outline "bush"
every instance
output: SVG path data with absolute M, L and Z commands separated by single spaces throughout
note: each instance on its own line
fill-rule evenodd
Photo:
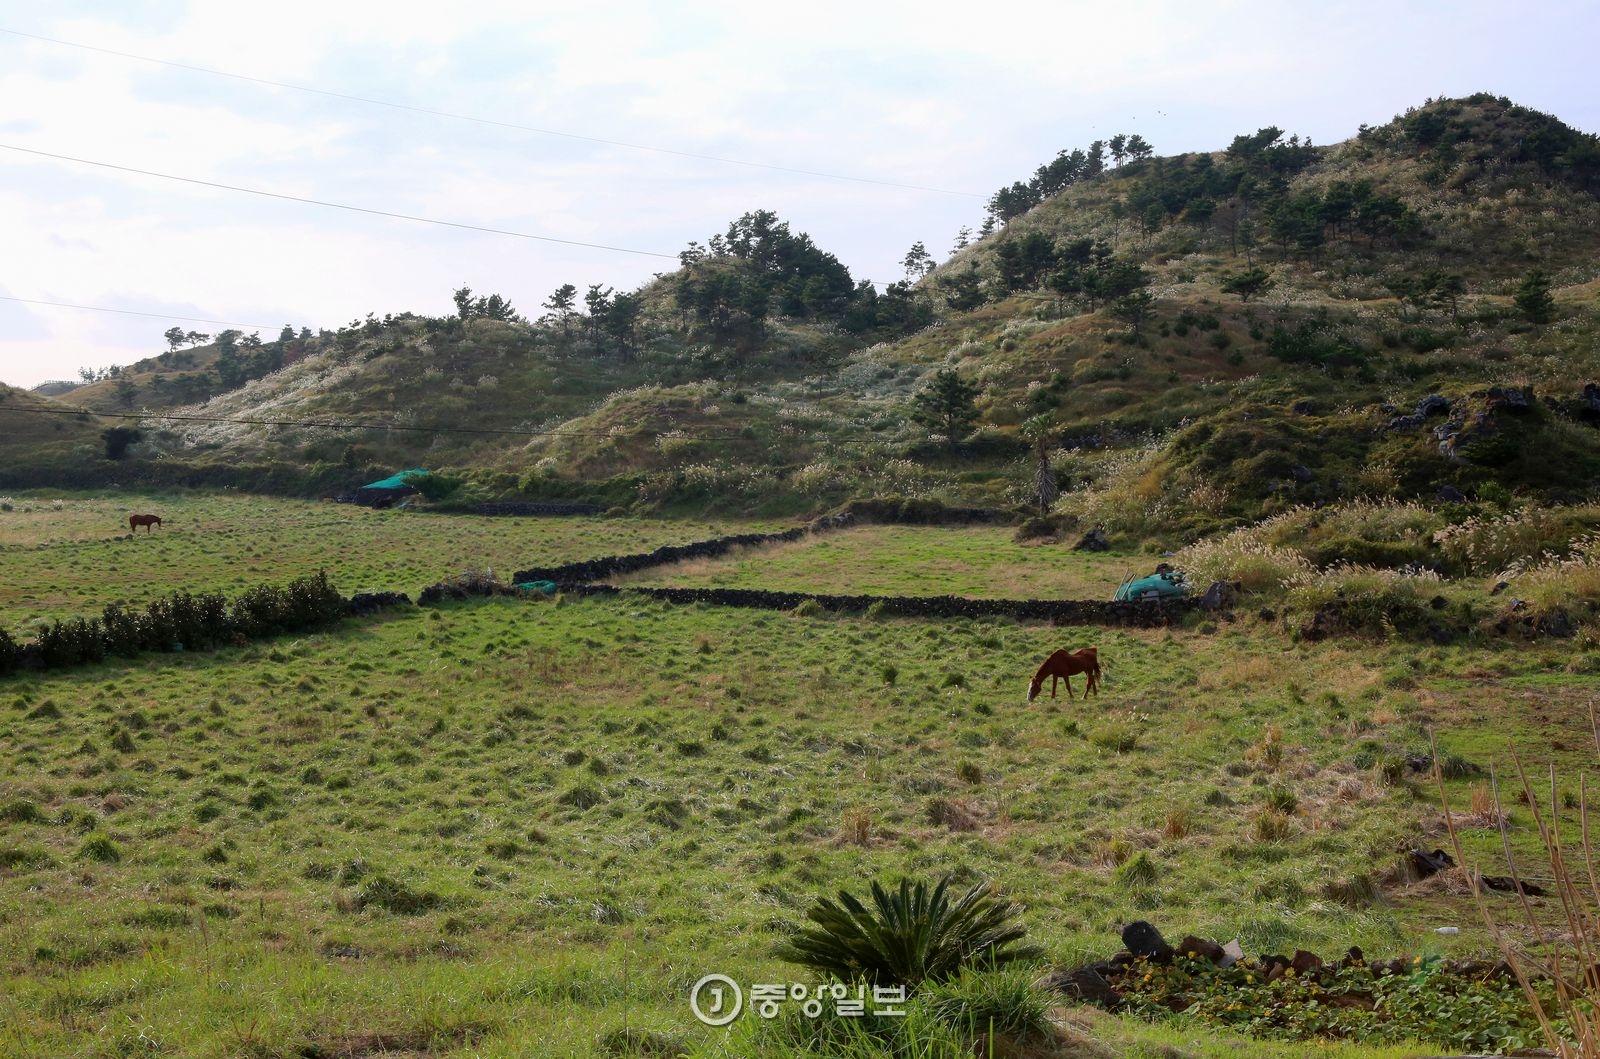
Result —
M 104 609 L 101 619 L 101 624 L 106 652 L 123 657 L 132 657 L 138 654 L 143 645 L 137 616 L 117 605 L 109 605 Z
M 1119 886 L 1128 889 L 1148 887 L 1154 884 L 1158 876 L 1158 868 L 1145 852 L 1141 851 L 1120 865 L 1115 874 Z
M 1262 542 L 1258 528 L 1250 527 L 1198 542 L 1180 551 L 1173 563 L 1187 572 L 1192 584 L 1205 585 L 1215 581 L 1238 582 L 1246 592 L 1267 593 L 1281 591 L 1289 580 L 1311 573 L 1313 567 L 1306 557 L 1294 549 Z
M 1050 1031 L 1046 997 L 1033 983 L 1033 975 L 1020 969 L 979 972 L 967 969 L 951 981 L 932 983 L 920 997 L 928 1010 L 940 1023 L 980 1039 L 991 1032 L 1014 1038 L 1041 1037 Z
M 1437 531 L 1432 538 L 1446 558 L 1458 569 L 1476 574 L 1494 574 L 1519 563 L 1532 563 L 1549 554 L 1565 552 L 1583 532 L 1583 524 L 1594 516 L 1591 508 L 1570 512 L 1547 508 L 1533 508 L 1527 511 L 1490 518 L 1473 517 Z
M 952 879 L 945 877 L 930 891 L 926 883 L 903 880 L 893 893 L 875 882 L 871 885 L 872 910 L 848 892 L 840 891 L 838 903 L 823 897 L 806 912 L 813 926 L 801 928 L 777 950 L 778 957 L 845 981 L 865 980 L 874 984 L 915 986 L 926 980 L 950 979 L 969 966 L 995 967 L 1037 956 L 1038 948 L 1018 944 L 1026 932 L 1015 920 L 1021 909 L 992 895 L 987 882 L 973 886 L 952 903 L 946 894 Z
M 1499 575 L 1511 585 L 1513 594 L 1527 602 L 1529 609 L 1518 617 L 1531 619 L 1536 627 L 1555 612 L 1600 608 L 1600 537 L 1591 537 L 1575 542 L 1572 555 L 1562 558 L 1548 554 L 1533 562 L 1514 562 Z
M 247 591 L 234 602 L 230 618 L 233 631 L 248 638 L 258 638 L 330 625 L 341 619 L 345 612 L 344 600 L 329 582 L 325 572 L 319 572 L 316 576 L 294 580 L 284 587 L 264 586 Z
M 1289 605 L 1313 614 L 1311 622 L 1300 631 L 1312 639 L 1331 634 L 1352 633 L 1386 636 L 1394 633 L 1415 634 L 1426 629 L 1436 618 L 1429 602 L 1441 586 L 1438 576 L 1427 572 L 1414 575 L 1362 566 L 1340 566 L 1315 574 L 1305 575 L 1290 582 Z
M 99 620 L 78 618 L 65 622 L 55 621 L 49 626 L 41 626 L 36 642 L 42 662 L 48 668 L 60 668 L 103 660 L 106 648 Z
M 85 840 L 77 854 L 77 858 L 92 860 L 103 863 L 115 863 L 121 861 L 121 851 L 112 839 L 104 835 L 95 835 Z
M 21 648 L 4 628 L 0 628 L 0 677 L 14 672 L 19 668 L 21 660 Z

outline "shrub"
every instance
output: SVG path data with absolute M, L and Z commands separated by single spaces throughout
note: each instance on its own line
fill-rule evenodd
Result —
M 812 926 L 800 928 L 776 953 L 780 958 L 846 981 L 864 979 L 875 984 L 916 986 L 925 980 L 949 979 L 968 966 L 995 967 L 1036 956 L 1039 949 L 1018 944 L 1026 932 L 1015 920 L 1022 909 L 991 894 L 988 882 L 975 884 L 952 903 L 947 894 L 951 879 L 945 876 L 930 891 L 927 882 L 903 880 L 892 893 L 876 882 L 871 885 L 872 910 L 848 892 L 840 891 L 838 903 L 823 897 L 806 912 Z
M 298 579 L 283 587 L 263 586 L 248 591 L 235 600 L 229 617 L 233 631 L 250 639 L 332 625 L 345 615 L 345 602 L 329 582 L 325 571 L 311 577 Z
M 826 616 L 828 612 L 824 606 L 816 599 L 805 599 L 790 612 L 799 618 L 813 618 Z
M 1396 633 L 1415 633 L 1427 627 L 1434 617 L 1428 600 L 1437 593 L 1440 578 L 1428 572 L 1414 575 L 1362 566 L 1338 566 L 1317 574 L 1301 575 L 1290 582 L 1289 603 L 1315 615 L 1301 633 L 1313 638 L 1336 633 L 1362 633 L 1381 636 Z
M 1256 813 L 1252 819 L 1251 832 L 1253 838 L 1259 842 L 1278 842 L 1289 836 L 1293 820 L 1288 814 L 1272 807 L 1264 807 Z
M 0 677 L 14 672 L 19 668 L 21 660 L 21 648 L 4 628 L 0 628 Z
M 1192 582 L 1200 586 L 1215 581 L 1238 582 L 1245 591 L 1257 593 L 1279 592 L 1290 579 L 1310 573 L 1313 567 L 1303 554 L 1291 548 L 1268 544 L 1259 539 L 1259 532 L 1252 526 L 1201 541 L 1180 551 L 1175 558 L 1175 565 L 1187 571 Z
M 1168 811 L 1163 826 L 1163 837 L 1172 840 L 1182 839 L 1190 833 L 1193 827 L 1193 814 L 1187 806 L 1177 806 Z
M 134 657 L 143 647 L 137 615 L 113 604 L 105 607 L 100 621 L 106 652 L 123 657 Z
M 1140 851 L 1117 868 L 1115 875 L 1117 883 L 1124 888 L 1132 889 L 1147 887 L 1154 884 L 1158 876 L 1158 868 L 1144 851 Z
M 1140 731 L 1138 727 L 1130 723 L 1113 721 L 1100 726 L 1090 734 L 1089 739 L 1091 743 L 1103 749 L 1116 753 L 1127 753 L 1137 748 Z
M 1082 487 L 1064 494 L 1052 511 L 1061 521 L 1081 526 L 1097 526 L 1109 533 L 1135 537 L 1214 525 L 1231 500 L 1228 489 L 1198 474 L 1174 470 L 1173 455 L 1168 446 L 1152 441 L 1138 448 L 1113 451 L 1093 459 L 1078 455 L 1067 476 L 1076 478 L 1085 473 L 1089 479 Z
M 1293 815 L 1299 808 L 1298 798 L 1294 791 L 1284 786 L 1274 786 L 1268 790 L 1264 799 L 1267 806 L 1286 815 Z
M 1492 574 L 1518 563 L 1531 563 L 1552 552 L 1565 552 L 1582 531 L 1566 513 L 1548 508 L 1533 508 L 1526 511 L 1492 518 L 1473 517 L 1439 530 L 1432 538 L 1447 559 L 1459 569 L 1476 574 Z
M 40 657 L 47 668 L 60 668 L 102 660 L 105 654 L 104 641 L 99 620 L 78 618 L 64 622 L 57 620 L 49 626 L 41 626 L 37 640 Z
M 931 984 L 921 997 L 930 1014 L 946 1026 L 979 1038 L 991 1032 L 1015 1038 L 1042 1037 L 1051 1030 L 1047 1012 L 1050 1002 L 1033 983 L 1033 975 L 1020 968 L 991 971 L 964 970 L 955 979 Z
M 103 863 L 115 863 L 121 861 L 121 851 L 112 839 L 104 835 L 93 835 L 85 840 L 77 852 L 77 858 L 92 860 Z
M 1571 554 L 1563 558 L 1549 553 L 1532 560 L 1515 561 L 1498 576 L 1510 583 L 1516 596 L 1525 600 L 1532 606 L 1532 616 L 1536 619 L 1553 611 L 1577 606 L 1592 607 L 1600 603 L 1600 537 L 1588 536 L 1573 542 Z

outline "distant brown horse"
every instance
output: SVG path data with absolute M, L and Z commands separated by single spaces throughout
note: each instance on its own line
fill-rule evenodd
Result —
M 1041 693 L 1043 680 L 1048 676 L 1051 680 L 1051 697 L 1056 697 L 1057 679 L 1065 680 L 1069 699 L 1073 698 L 1070 676 L 1084 673 L 1087 677 L 1087 685 L 1084 692 L 1085 699 L 1091 693 L 1098 695 L 1098 684 L 1101 671 L 1095 647 L 1087 647 L 1071 653 L 1063 649 L 1057 650 L 1048 657 L 1033 677 L 1029 685 L 1028 702 L 1032 701 Z
M 152 514 L 131 514 L 129 517 L 130 533 L 135 531 L 138 527 L 143 526 L 150 532 L 152 526 L 160 526 L 163 522 L 159 516 Z

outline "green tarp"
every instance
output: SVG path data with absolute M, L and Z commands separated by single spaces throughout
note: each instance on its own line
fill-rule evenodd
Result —
M 388 478 L 373 482 L 361 487 L 365 489 L 397 490 L 416 487 L 414 479 L 427 477 L 432 473 L 424 469 L 412 469 L 400 472 Z
M 1126 580 L 1118 587 L 1113 601 L 1122 601 L 1169 598 L 1187 595 L 1188 589 L 1180 574 L 1166 573 L 1158 573 L 1141 578 Z

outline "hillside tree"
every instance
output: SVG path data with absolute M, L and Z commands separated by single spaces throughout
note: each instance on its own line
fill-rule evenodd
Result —
M 1545 272 L 1536 268 L 1528 273 L 1514 295 L 1513 300 L 1517 309 L 1528 321 L 1536 326 L 1542 326 L 1554 319 L 1556 306 L 1551 290 L 1552 286 L 1550 278 Z
M 181 344 L 186 340 L 187 335 L 183 328 L 174 326 L 163 333 L 163 337 L 167 341 L 170 352 L 176 352 Z
M 1464 277 L 1456 273 L 1438 275 L 1431 293 L 1432 303 L 1448 308 L 1453 325 L 1459 326 L 1460 322 L 1458 314 L 1460 298 L 1467 294 L 1467 285 Z
M 935 264 L 934 260 L 922 241 L 916 241 L 901 262 L 907 279 L 913 281 L 925 277 L 934 270 Z
M 1119 168 L 1127 157 L 1127 138 L 1125 134 L 1118 133 L 1110 137 L 1107 144 L 1115 166 Z
M 1025 420 L 1019 427 L 1019 434 L 1033 449 L 1035 458 L 1034 487 L 1035 499 L 1038 503 L 1041 517 L 1047 514 L 1059 496 L 1059 487 L 1049 461 L 1048 444 L 1054 428 L 1053 416 L 1048 413 L 1042 413 Z
M 606 319 L 612 308 L 613 289 L 592 283 L 588 288 L 584 298 L 587 315 L 586 330 L 591 341 L 598 343 L 600 334 L 606 325 Z
M 1275 286 L 1275 281 L 1270 273 L 1264 269 L 1257 268 L 1225 276 L 1221 285 L 1221 292 L 1225 294 L 1234 294 L 1240 297 L 1243 303 L 1248 303 L 1250 299 L 1264 294 Z
M 947 446 L 952 455 L 956 450 L 962 437 L 967 434 L 980 417 L 975 401 L 980 392 L 979 386 L 963 379 L 954 368 L 945 368 L 938 371 L 913 397 L 912 420 L 928 427 L 944 437 Z
M 982 277 L 977 265 L 974 261 L 963 270 L 949 270 L 934 281 L 937 288 L 944 295 L 946 302 L 951 309 L 960 312 L 971 311 L 984 303 L 985 297 L 982 287 Z
M 574 316 L 577 293 L 576 287 L 569 283 L 558 287 L 541 306 L 551 314 L 564 333 L 569 332 L 571 320 Z

